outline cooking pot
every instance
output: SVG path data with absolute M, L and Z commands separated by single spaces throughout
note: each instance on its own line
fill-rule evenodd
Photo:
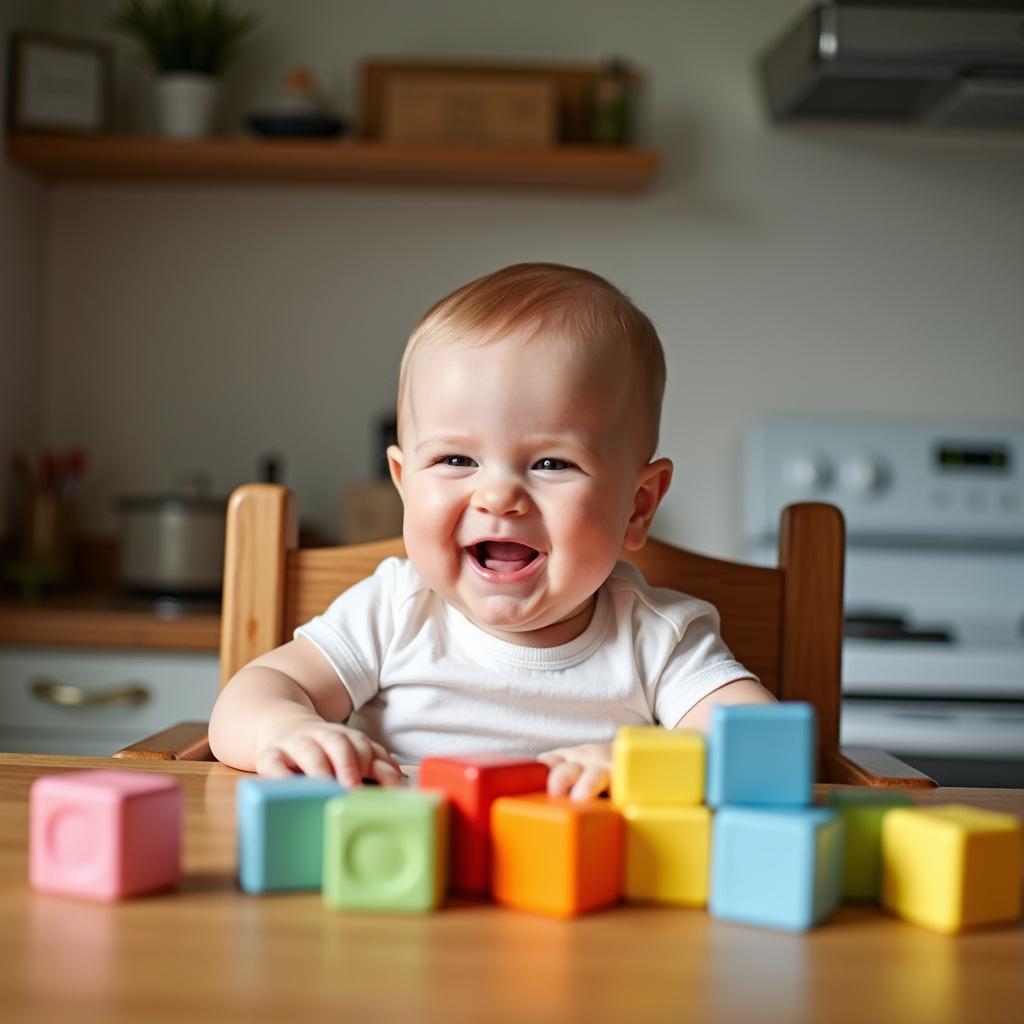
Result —
M 165 595 L 214 596 L 222 587 L 227 498 L 211 496 L 205 482 L 195 482 L 177 492 L 158 495 L 125 496 L 118 500 L 121 523 L 120 582 L 128 590 Z

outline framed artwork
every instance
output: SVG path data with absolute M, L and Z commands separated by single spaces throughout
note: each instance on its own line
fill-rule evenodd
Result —
M 17 32 L 10 39 L 8 132 L 38 132 L 99 134 L 109 130 L 111 121 L 112 55 L 107 47 L 89 40 L 34 32 Z

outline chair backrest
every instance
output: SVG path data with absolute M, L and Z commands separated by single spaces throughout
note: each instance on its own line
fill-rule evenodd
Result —
M 819 778 L 826 779 L 838 749 L 842 624 L 844 526 L 840 510 L 828 504 L 802 503 L 785 508 L 781 519 L 778 567 L 771 568 L 711 558 L 652 539 L 641 551 L 623 555 L 641 569 L 651 585 L 670 587 L 712 602 L 720 612 L 723 637 L 736 656 L 780 699 L 809 701 L 816 706 L 819 720 Z M 229 502 L 220 652 L 222 684 L 253 658 L 291 638 L 294 628 L 322 611 L 338 593 L 372 573 L 383 558 L 406 554 L 401 538 L 336 548 L 298 549 L 297 507 L 291 491 L 277 485 L 251 484 L 236 489 Z

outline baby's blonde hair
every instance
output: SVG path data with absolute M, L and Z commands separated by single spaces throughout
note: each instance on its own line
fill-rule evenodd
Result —
M 586 270 L 553 263 L 518 263 L 474 280 L 439 300 L 424 314 L 410 336 L 401 362 L 398 393 L 398 417 L 399 435 L 407 397 L 409 373 L 414 354 L 426 345 L 473 340 L 478 343 L 490 343 L 521 329 L 556 331 L 585 358 L 626 350 L 634 371 L 635 406 L 644 444 L 645 458 L 649 460 L 657 447 L 666 370 L 662 345 L 651 320 L 621 291 L 601 276 Z

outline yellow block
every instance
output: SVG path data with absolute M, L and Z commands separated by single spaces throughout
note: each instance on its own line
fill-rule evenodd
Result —
M 953 933 L 973 926 L 1017 921 L 1021 913 L 1021 879 L 1022 823 L 1013 816 L 955 804 L 895 809 L 885 814 L 882 825 L 883 905 L 912 922 L 940 932 Z
M 708 895 L 712 812 L 705 806 L 646 806 L 632 805 L 623 808 L 622 813 L 626 823 L 626 861 L 624 895 L 628 900 L 678 904 L 699 907 L 707 905 Z
M 667 730 L 660 727 L 626 726 L 618 730 L 613 745 L 612 800 L 617 806 L 674 804 L 689 805 L 700 804 L 704 798 L 705 764 L 706 758 L 704 737 L 700 732 L 688 730 Z

